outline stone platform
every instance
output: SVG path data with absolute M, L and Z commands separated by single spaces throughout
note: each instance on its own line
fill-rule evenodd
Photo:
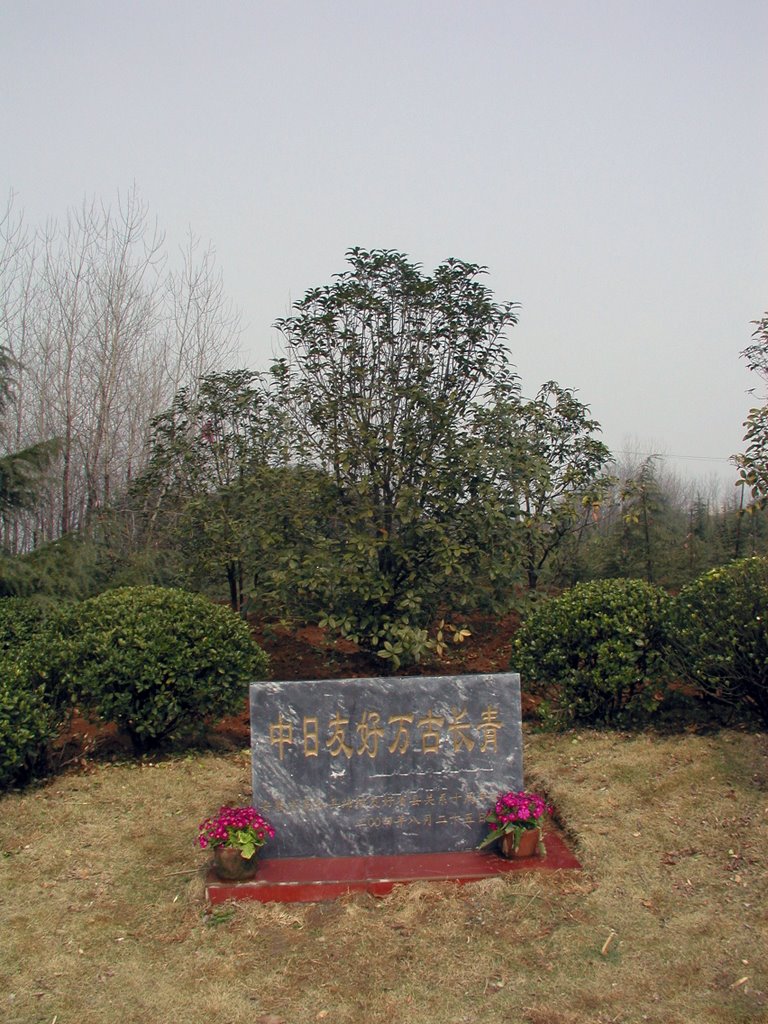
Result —
M 316 902 L 330 900 L 352 891 L 365 891 L 377 896 L 387 895 L 395 885 L 419 881 L 449 881 L 467 883 L 518 871 L 578 870 L 582 866 L 557 833 L 546 832 L 546 856 L 507 860 L 492 852 L 480 851 L 372 856 L 268 859 L 261 862 L 256 878 L 245 882 L 222 882 L 211 868 L 206 879 L 206 897 L 212 905 L 231 900 L 254 900 L 262 902 Z

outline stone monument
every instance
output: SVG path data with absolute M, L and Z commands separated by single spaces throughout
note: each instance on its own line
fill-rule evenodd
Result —
M 433 677 L 410 677 L 251 683 L 250 691 L 253 801 L 277 829 L 276 839 L 265 846 L 264 857 L 332 857 L 465 851 L 474 849 L 487 833 L 484 817 L 499 790 L 523 789 L 520 677 L 515 673 Z

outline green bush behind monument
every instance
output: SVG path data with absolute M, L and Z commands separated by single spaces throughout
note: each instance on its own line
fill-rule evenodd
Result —
M 513 663 L 526 681 L 547 687 L 552 693 L 552 703 L 546 702 L 542 711 L 550 724 L 563 726 L 573 723 L 621 725 L 636 723 L 652 714 L 658 704 L 656 695 L 664 680 L 666 667 L 664 657 L 669 598 L 661 588 L 640 580 L 614 579 L 580 584 L 559 596 L 539 604 L 521 627 L 514 642 Z
M 670 636 L 670 662 L 708 699 L 732 705 L 757 715 L 768 725 L 768 561 L 764 558 L 755 557 L 743 559 L 711 570 L 683 588 L 673 603 Z
M 203 596 L 161 587 L 118 588 L 86 601 L 46 610 L 26 599 L 0 599 L 0 787 L 19 782 L 46 769 L 46 751 L 68 713 L 74 706 L 100 721 L 116 723 L 130 738 L 138 754 L 165 743 L 187 740 L 199 733 L 207 722 L 242 710 L 249 681 L 265 677 L 268 657 L 253 640 L 247 625 L 228 608 L 216 605 Z
M 116 723 L 130 738 L 137 753 L 166 742 L 186 739 L 211 719 L 242 710 L 248 682 L 267 673 L 267 655 L 254 643 L 246 623 L 229 609 L 212 603 L 205 597 L 170 588 L 154 587 L 127 587 L 108 591 L 75 607 L 73 629 L 57 651 L 50 651 L 51 669 L 66 680 L 80 709 L 103 721 Z

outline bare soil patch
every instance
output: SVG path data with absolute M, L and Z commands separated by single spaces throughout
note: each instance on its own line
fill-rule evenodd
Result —
M 270 656 L 272 678 L 290 680 L 306 678 L 352 678 L 379 675 L 386 670 L 386 662 L 372 654 L 362 651 L 350 641 L 334 638 L 314 624 L 270 623 L 251 618 L 254 638 Z M 399 671 L 398 675 L 422 675 L 504 671 L 509 668 L 512 637 L 519 623 L 519 617 L 512 613 L 500 619 L 474 614 L 466 620 L 471 636 L 461 644 L 450 643 L 444 656 L 425 659 L 418 665 Z

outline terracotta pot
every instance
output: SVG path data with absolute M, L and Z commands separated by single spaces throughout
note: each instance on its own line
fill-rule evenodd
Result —
M 520 837 L 516 850 L 514 845 L 515 833 L 509 833 L 500 838 L 500 851 L 502 856 L 512 859 L 532 857 L 538 855 L 538 845 L 541 838 L 541 830 L 537 828 L 525 830 Z
M 258 848 L 250 858 L 244 858 L 238 848 L 232 847 L 219 846 L 213 848 L 214 862 L 214 869 L 221 880 L 246 880 L 253 877 L 256 873 L 258 868 L 259 852 Z

